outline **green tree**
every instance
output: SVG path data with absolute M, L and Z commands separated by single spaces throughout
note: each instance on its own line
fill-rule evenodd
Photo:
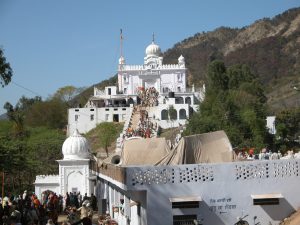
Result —
M 6 86 L 9 82 L 10 83 L 13 72 L 11 68 L 9 63 L 7 62 L 2 49 L 0 47 L 0 83 L 2 87 Z
M 42 173 L 45 174 L 50 174 L 57 173 L 58 165 L 54 161 L 61 158 L 61 149 L 63 142 L 65 139 L 65 135 L 62 131 L 50 129 L 44 127 L 40 128 L 28 128 L 29 131 L 27 136 L 19 137 L 11 136 L 9 131 L 12 127 L 5 123 L 6 135 L 3 131 L 1 126 L 0 147 L 0 168 L 4 169 L 6 174 L 5 185 L 5 190 L 9 190 L 16 194 L 18 194 L 25 189 L 33 190 L 33 186 L 32 185 L 35 179 L 35 176 Z
M 72 99 L 80 93 L 82 92 L 83 88 L 78 88 L 68 85 L 70 86 L 65 86 L 61 88 L 58 89 L 55 93 L 52 98 L 54 99 L 58 99 L 63 102 L 65 102 L 70 108 L 71 104 L 70 103 Z
M 223 62 L 218 60 L 216 60 L 209 64 L 208 69 L 207 76 L 208 84 L 211 89 L 224 90 L 226 90 L 228 87 L 228 76 L 226 73 L 226 68 Z
M 221 61 L 215 61 L 210 64 L 208 68 L 208 82 L 206 94 L 204 101 L 199 106 L 199 112 L 195 113 L 189 120 L 185 134 L 191 134 L 209 132 L 219 130 L 225 130 L 233 145 L 237 147 L 251 147 L 255 146 L 259 148 L 264 146 L 266 134 L 265 124 L 266 112 L 266 97 L 264 96 L 263 89 L 258 81 L 247 66 L 241 65 L 235 65 L 227 69 Z
M 276 116 L 275 124 L 276 128 L 276 137 L 278 148 L 279 148 L 284 151 L 292 148 L 295 149 L 295 148 L 299 148 L 300 134 L 300 108 L 296 108 L 292 109 L 286 109 L 278 113 Z
M 6 102 L 4 106 L 4 109 L 6 109 L 9 120 L 13 122 L 14 134 L 16 136 L 22 136 L 25 134 L 24 129 L 24 113 L 17 105 L 15 108 L 8 102 Z
M 173 121 L 177 119 L 177 112 L 173 105 L 170 105 L 168 109 L 168 116 L 169 120 Z
M 60 100 L 58 99 L 50 99 L 50 100 L 38 102 L 31 107 L 31 108 L 26 115 L 26 122 L 29 126 L 33 126 L 37 127 L 41 126 L 45 126 L 49 128 L 57 128 L 61 129 L 65 127 L 67 123 L 67 112 L 68 108 L 66 104 Z
M 25 134 L 25 129 L 24 131 L 25 126 L 26 114 L 28 114 L 30 111 L 33 105 L 38 102 L 42 102 L 41 97 L 37 96 L 33 98 L 27 98 L 23 95 L 19 100 L 15 107 L 12 106 L 11 103 L 7 102 L 5 103 L 4 108 L 7 112 L 7 115 L 10 121 L 14 122 L 14 134 L 18 136 L 21 136 Z
M 115 140 L 116 142 L 117 137 L 119 136 L 120 130 L 118 124 L 111 122 L 104 122 L 100 124 L 96 127 L 96 128 L 99 139 L 99 143 L 100 147 L 104 148 L 107 155 L 108 157 L 108 149 Z

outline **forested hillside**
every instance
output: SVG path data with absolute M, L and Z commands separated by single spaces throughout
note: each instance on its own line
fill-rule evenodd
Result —
M 226 66 L 238 64 L 245 64 L 249 66 L 252 73 L 258 76 L 264 86 L 271 111 L 279 111 L 283 108 L 288 107 L 300 106 L 300 92 L 298 91 L 300 87 L 300 23 L 300 8 L 291 9 L 271 19 L 268 18 L 262 19 L 246 27 L 239 29 L 224 27 L 219 28 L 213 31 L 205 33 L 199 33 L 176 44 L 164 53 L 164 63 L 176 63 L 180 53 L 185 57 L 188 70 L 188 84 L 200 85 L 206 81 L 207 67 L 210 62 L 217 59 L 225 62 Z

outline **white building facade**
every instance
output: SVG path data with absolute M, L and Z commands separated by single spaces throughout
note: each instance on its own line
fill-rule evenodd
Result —
M 43 192 L 49 190 L 64 196 L 68 192 L 76 193 L 87 194 L 95 193 L 95 185 L 96 179 L 95 172 L 90 168 L 94 160 L 91 158 L 90 149 L 87 139 L 79 134 L 78 130 L 75 130 L 73 134 L 66 139 L 62 147 L 62 152 L 64 156 L 63 160 L 57 160 L 59 167 L 59 174 L 47 176 L 48 175 L 40 175 L 36 177 L 35 186 L 35 193 L 40 199 Z
M 94 94 L 87 103 L 84 108 L 73 108 L 68 110 L 68 133 L 71 134 L 76 128 L 81 133 L 85 133 L 94 128 L 99 124 L 103 122 L 124 122 L 132 117 L 130 108 L 135 106 L 141 104 L 139 97 L 139 91 L 153 88 L 158 92 L 159 96 L 158 100 L 154 106 L 150 109 L 152 115 L 155 115 L 156 122 L 163 128 L 177 127 L 185 124 L 186 120 L 193 111 L 197 110 L 198 103 L 204 99 L 205 87 L 204 87 L 195 92 L 195 88 L 187 88 L 185 60 L 183 56 L 179 56 L 177 64 L 163 64 L 160 47 L 153 42 L 145 50 L 144 64 L 140 65 L 127 65 L 125 59 L 122 55 L 119 60 L 118 71 L 118 87 L 114 86 L 106 87 L 104 91 L 94 88 Z M 172 105 L 177 112 L 177 120 L 169 121 L 164 116 L 166 110 Z
M 209 164 L 197 164 L 170 166 L 137 166 L 108 168 L 100 170 L 100 180 L 97 187 L 99 204 L 99 209 L 103 211 L 108 210 L 115 220 L 122 225 L 152 225 L 206 224 L 223 225 L 235 224 L 241 217 L 250 224 L 268 224 L 277 225 L 284 219 L 300 207 L 300 200 L 298 188 L 300 184 L 299 173 L 300 159 L 290 159 L 288 160 L 272 160 Z M 115 173 L 126 174 L 122 180 Z M 122 211 L 114 209 L 122 207 Z M 120 204 L 122 199 L 125 204 Z

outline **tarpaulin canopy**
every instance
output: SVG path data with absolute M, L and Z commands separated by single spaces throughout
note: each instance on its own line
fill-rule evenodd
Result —
M 215 163 L 230 162 L 234 161 L 235 155 L 232 149 L 231 144 L 225 132 L 223 131 L 212 132 L 183 137 L 178 144 L 177 147 L 156 163 L 155 165 L 174 165 L 187 164 L 210 163 Z
M 170 149 L 167 144 L 165 138 L 148 138 L 146 139 L 138 139 L 128 140 L 124 142 L 124 147 L 122 153 L 121 160 L 121 164 L 122 166 L 133 165 L 153 165 L 158 161 L 168 154 L 170 151 Z

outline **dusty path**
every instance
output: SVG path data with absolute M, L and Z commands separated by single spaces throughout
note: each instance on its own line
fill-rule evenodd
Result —
M 284 220 L 284 221 L 279 224 L 282 225 L 300 225 L 300 210 L 299 210 L 293 214 L 289 217 Z
M 58 220 L 59 225 L 60 224 L 65 221 L 67 221 L 67 215 L 63 214 L 61 215 L 59 215 Z M 93 224 L 97 224 L 98 216 L 97 211 L 95 211 L 93 215 Z

